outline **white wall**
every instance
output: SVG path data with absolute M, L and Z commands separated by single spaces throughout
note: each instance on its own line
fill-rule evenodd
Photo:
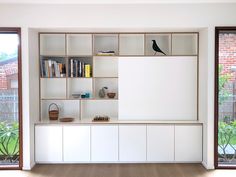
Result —
M 24 139 L 24 168 L 29 169 L 31 165 L 30 161 L 33 161 L 33 133 L 32 124 L 38 117 L 37 104 L 33 104 L 35 100 L 34 94 L 36 90 L 31 88 L 37 88 L 36 80 L 37 72 L 34 68 L 36 63 L 30 61 L 37 60 L 36 56 L 29 54 L 29 38 L 33 37 L 29 34 L 30 28 L 76 28 L 81 30 L 96 31 L 98 30 L 103 31 L 131 31 L 135 30 L 140 31 L 157 30 L 162 31 L 166 29 L 181 28 L 197 28 L 206 30 L 202 33 L 204 36 L 204 40 L 209 42 L 206 45 L 207 49 L 203 55 L 203 62 L 201 66 L 207 66 L 201 69 L 201 78 L 206 80 L 200 82 L 201 99 L 200 119 L 204 121 L 204 164 L 209 168 L 213 168 L 213 144 L 214 96 L 214 26 L 236 26 L 236 4 L 181 4 L 177 5 L 173 4 L 165 4 L 145 5 L 141 5 L 0 5 L 0 26 L 5 27 L 22 27 L 22 34 L 23 86 L 23 93 Z M 206 73 L 204 78 L 202 72 Z M 204 60 L 207 60 L 206 64 Z

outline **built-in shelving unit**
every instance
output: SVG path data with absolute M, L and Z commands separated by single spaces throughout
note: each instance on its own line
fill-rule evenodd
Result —
M 57 103 L 60 109 L 60 117 L 74 117 L 80 119 L 91 119 L 97 115 L 107 115 L 113 119 L 119 118 L 119 81 L 120 59 L 124 57 L 128 58 L 147 57 L 147 58 L 155 56 L 162 57 L 181 56 L 179 57 L 194 56 L 198 60 L 198 33 L 169 33 L 39 33 L 39 55 L 40 77 L 40 90 L 41 120 L 48 120 L 48 107 L 50 103 Z M 108 98 L 106 95 L 103 99 L 99 97 L 99 90 L 104 87 L 108 87 L 107 92 L 112 92 L 116 93 L 115 98 Z M 160 48 L 166 55 L 154 51 L 152 47 L 152 40 L 155 40 Z M 87 95 L 84 97 L 78 96 L 78 94 Z

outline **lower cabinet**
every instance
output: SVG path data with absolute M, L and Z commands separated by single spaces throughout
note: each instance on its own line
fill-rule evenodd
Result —
M 135 162 L 142 161 L 146 161 L 146 125 L 120 125 L 119 128 L 119 160 L 124 162 L 128 162 L 130 161 Z
M 62 126 L 55 126 L 57 125 L 49 126 L 51 125 L 47 126 L 43 125 L 45 126 L 36 126 L 35 129 L 35 161 L 38 162 L 46 163 L 49 162 L 53 162 L 58 163 L 56 162 L 61 162 L 63 158 L 62 143 Z
M 175 128 L 175 161 L 180 162 L 198 162 L 202 161 L 202 126 L 200 125 L 187 125 L 189 126 L 183 125 L 176 125 Z
M 75 126 L 69 125 L 67 126 L 63 126 L 63 152 L 64 150 L 63 156 L 64 156 L 63 160 L 66 162 L 89 162 L 90 160 L 90 126 L 86 126 L 80 125 L 82 126 Z
M 96 126 L 91 126 L 91 160 L 94 162 L 107 162 L 118 161 L 118 125 L 103 125 L 105 126 L 99 125 L 94 125 Z
M 35 125 L 35 159 L 36 163 L 85 163 L 90 162 L 94 163 L 99 162 L 145 162 L 202 162 L 202 124 L 188 124 L 184 125 L 178 124 L 124 124 L 120 125 L 104 124 L 97 124 L 95 125 Z
M 147 125 L 147 161 L 154 162 L 173 162 L 174 160 L 174 125 Z

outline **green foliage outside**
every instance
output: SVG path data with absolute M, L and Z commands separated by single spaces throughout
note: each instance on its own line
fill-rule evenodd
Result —
M 13 163 L 18 161 L 19 151 L 19 124 L 17 123 L 12 123 L 10 124 L 5 122 L 1 122 L 0 125 L 0 160 Z
M 219 99 L 219 105 L 220 105 L 225 101 L 231 96 L 233 95 L 229 92 L 229 91 L 225 89 L 225 86 L 228 81 L 230 77 L 230 74 L 222 74 L 223 69 L 223 65 L 219 65 L 219 81 L 218 79 L 219 84 L 218 82 L 219 91 L 218 95 Z

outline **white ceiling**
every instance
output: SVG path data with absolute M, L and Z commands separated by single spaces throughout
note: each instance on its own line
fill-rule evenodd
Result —
M 149 4 L 168 3 L 236 3 L 236 0 L 0 0 L 0 4 Z

